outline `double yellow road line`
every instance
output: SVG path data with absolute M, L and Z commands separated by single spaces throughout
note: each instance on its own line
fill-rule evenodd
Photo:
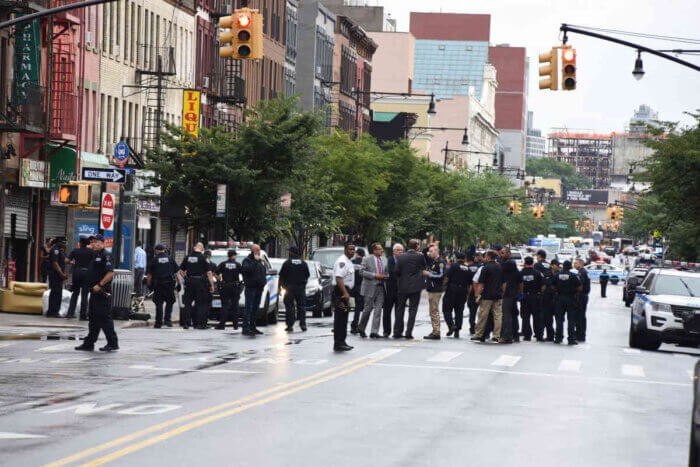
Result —
M 48 467 L 64 466 L 88 459 L 117 447 L 121 448 L 103 456 L 87 461 L 82 465 L 91 466 L 98 466 L 112 461 L 178 435 L 207 424 L 268 403 L 334 379 L 352 372 L 382 360 L 392 354 L 380 352 L 355 359 L 321 372 L 258 392 L 249 396 L 186 415 L 171 419 L 105 443 L 93 447 L 48 464 Z

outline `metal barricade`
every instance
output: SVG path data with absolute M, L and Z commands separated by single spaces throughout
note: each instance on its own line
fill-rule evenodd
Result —
M 115 269 L 112 284 L 112 313 L 114 319 L 124 320 L 128 320 L 131 312 L 131 298 L 134 286 L 134 278 L 131 270 L 127 270 Z

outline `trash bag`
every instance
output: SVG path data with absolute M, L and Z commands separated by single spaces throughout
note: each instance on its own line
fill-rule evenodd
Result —
M 63 289 L 62 294 L 61 305 L 59 311 L 59 316 L 63 317 L 67 316 L 70 304 L 71 295 L 72 295 L 70 291 Z M 49 301 L 50 289 L 44 292 L 42 299 L 43 300 L 42 307 L 43 315 L 46 315 L 48 310 L 49 305 Z M 79 314 L 81 303 L 81 298 L 79 295 L 78 297 L 75 310 L 76 316 Z

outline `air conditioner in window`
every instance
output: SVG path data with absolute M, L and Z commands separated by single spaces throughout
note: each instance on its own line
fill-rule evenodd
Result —
M 206 75 L 203 79 L 203 87 L 208 88 L 210 83 L 210 78 L 207 76 Z
M 316 73 L 317 75 L 321 75 L 322 73 L 322 68 L 321 66 L 317 66 L 316 69 Z
M 114 48 L 114 54 L 115 56 L 119 56 L 120 54 L 120 47 L 119 45 L 115 45 Z
M 86 40 L 85 38 L 86 44 L 92 45 L 93 39 L 93 32 L 91 31 L 86 31 Z

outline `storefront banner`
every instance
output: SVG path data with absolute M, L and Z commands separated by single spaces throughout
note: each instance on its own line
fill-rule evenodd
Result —
M 41 161 L 24 158 L 20 160 L 20 169 L 19 184 L 21 187 L 38 188 L 47 188 L 47 177 L 48 173 L 47 168 L 47 164 L 45 161 Z

